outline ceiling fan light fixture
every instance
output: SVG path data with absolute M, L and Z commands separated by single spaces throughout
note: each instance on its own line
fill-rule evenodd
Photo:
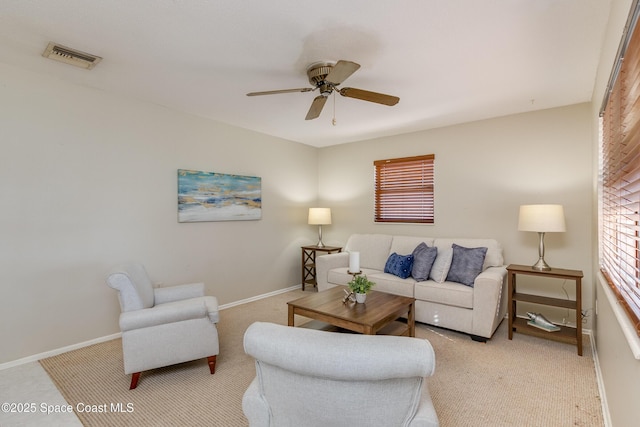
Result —
M 323 96 L 327 97 L 332 93 L 334 88 L 332 85 L 325 83 L 319 86 L 320 94 Z

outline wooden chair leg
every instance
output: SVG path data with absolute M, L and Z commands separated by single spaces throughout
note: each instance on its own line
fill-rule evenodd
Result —
M 215 373 L 216 355 L 207 357 L 207 359 L 211 375 Z M 130 389 L 131 390 L 136 388 L 141 374 L 141 372 L 137 372 L 132 374 Z
M 131 384 L 130 386 L 130 390 L 135 389 L 137 386 L 139 378 L 140 378 L 141 372 L 137 372 L 132 374 Z
M 208 364 L 210 369 L 210 373 L 213 374 L 215 373 L 216 355 L 212 356 L 207 357 Z

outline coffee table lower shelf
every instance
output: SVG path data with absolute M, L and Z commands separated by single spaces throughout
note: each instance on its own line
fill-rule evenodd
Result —
M 376 335 L 385 335 L 404 336 L 411 337 L 410 329 L 406 322 L 399 320 L 395 320 L 376 332 Z M 352 333 L 356 333 L 356 332 L 317 320 L 312 320 L 298 326 L 299 327 L 331 332 Z

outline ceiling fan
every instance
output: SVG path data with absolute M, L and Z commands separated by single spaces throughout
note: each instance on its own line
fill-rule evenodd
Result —
M 337 87 L 361 67 L 360 65 L 352 61 L 340 60 L 336 63 L 324 62 L 319 62 L 311 64 L 307 69 L 307 74 L 312 87 L 255 92 L 247 93 L 247 96 L 254 96 L 278 94 L 296 92 L 310 92 L 320 89 L 320 94 L 313 101 L 307 114 L 305 120 L 311 120 L 319 117 L 328 97 L 334 90 L 343 96 L 367 101 L 385 105 L 392 106 L 399 102 L 399 97 L 349 87 L 341 88 Z

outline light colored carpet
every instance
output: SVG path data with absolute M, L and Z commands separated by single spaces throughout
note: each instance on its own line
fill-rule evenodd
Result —
M 436 355 L 436 373 L 427 382 L 441 426 L 604 426 L 590 343 L 585 335 L 583 357 L 577 355 L 575 346 L 515 334 L 512 342 L 507 339 L 507 322 L 503 322 L 492 339 L 485 344 L 474 342 L 466 335 L 418 324 L 415 334 L 432 342 Z M 42 360 L 41 363 L 68 402 L 75 406 L 79 403 L 106 408 L 106 412 L 76 414 L 85 426 L 97 426 L 244 426 L 248 424 L 241 410 L 242 394 L 255 375 L 254 360 L 243 353 L 242 341 L 244 330 L 256 320 L 287 324 L 287 301 L 309 294 L 298 290 L 221 311 L 219 330 L 221 347 L 215 374 L 209 375 L 206 359 L 142 373 L 137 390 L 128 391 L 130 377 L 123 374 L 121 340 L 113 340 Z M 118 413 L 111 411 L 111 405 L 120 403 L 125 410 L 128 404 L 132 412 Z

